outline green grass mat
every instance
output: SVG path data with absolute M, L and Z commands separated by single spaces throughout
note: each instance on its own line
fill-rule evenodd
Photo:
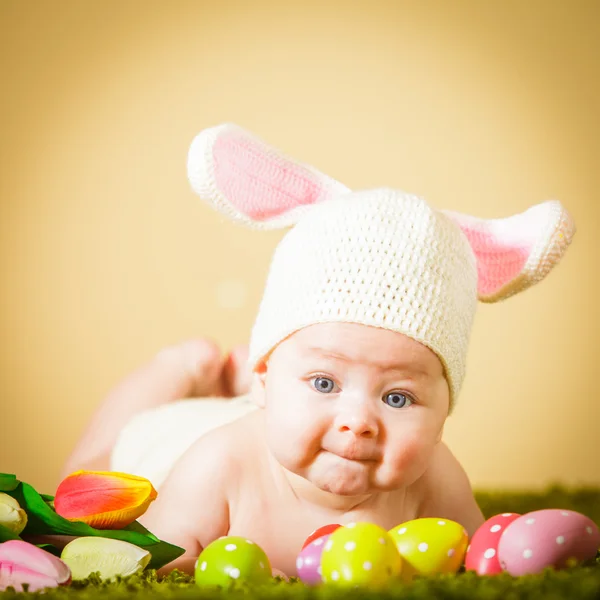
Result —
M 600 600 L 600 558 L 595 565 L 558 571 L 548 570 L 541 574 L 514 578 L 506 574 L 490 577 L 479 577 L 471 572 L 417 579 L 409 585 L 398 583 L 383 591 L 354 590 L 342 591 L 330 586 L 310 588 L 297 581 L 287 582 L 279 580 L 260 588 L 248 588 L 238 584 L 225 591 L 201 589 L 195 585 L 191 577 L 175 572 L 159 581 L 155 571 L 108 583 L 104 582 L 93 576 L 84 582 L 75 582 L 69 587 L 46 591 L 41 597 L 47 600 L 117 600 L 122 599 L 165 600 L 173 598 L 221 598 L 225 596 L 233 600 L 278 599 L 299 600 L 341 598 L 348 600 L 389 598 L 418 600 L 433 599 L 463 600 L 477 598 L 488 600 L 592 599 Z M 523 513 L 544 508 L 562 508 L 576 510 L 588 516 L 600 525 L 600 489 L 581 488 L 571 489 L 556 486 L 539 493 L 500 492 L 478 492 L 476 496 L 486 517 L 505 512 Z M 26 600 L 38 594 L 8 592 L 0 593 L 0 599 Z

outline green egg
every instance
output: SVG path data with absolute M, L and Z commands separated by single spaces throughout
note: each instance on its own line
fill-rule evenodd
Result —
M 202 552 L 198 558 L 195 568 L 195 581 L 198 586 L 215 586 L 228 587 L 233 581 L 237 581 L 252 584 L 263 584 L 272 579 L 272 569 L 266 553 L 255 543 L 243 537 L 227 536 L 218 539 L 209 544 Z
M 321 558 L 322 577 L 324 583 L 343 585 L 348 587 L 363 586 L 384 586 L 393 578 L 398 577 L 401 571 L 402 562 L 399 552 L 386 530 L 372 523 L 351 523 L 334 531 L 330 536 L 324 548 Z

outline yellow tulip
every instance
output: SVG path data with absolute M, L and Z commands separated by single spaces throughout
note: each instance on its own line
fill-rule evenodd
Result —
M 99 537 L 80 537 L 68 543 L 62 551 L 61 558 L 70 568 L 73 580 L 79 580 L 87 578 L 92 572 L 99 572 L 101 578 L 107 580 L 117 576 L 125 577 L 141 571 L 147 566 L 151 558 L 151 552 L 124 541 Z
M 19 535 L 24 529 L 27 523 L 27 514 L 20 506 L 17 500 L 5 493 L 0 492 L 0 525 L 8 529 L 17 535 Z

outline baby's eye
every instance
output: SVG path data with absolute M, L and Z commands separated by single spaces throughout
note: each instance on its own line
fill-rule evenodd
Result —
M 322 393 L 326 393 L 327 394 L 332 392 L 335 387 L 335 383 L 330 378 L 324 377 L 316 377 L 311 380 L 316 390 Z
M 393 392 L 388 394 L 384 398 L 384 402 L 390 406 L 394 408 L 402 408 L 410 406 L 413 403 L 410 397 L 402 393 L 398 392 Z

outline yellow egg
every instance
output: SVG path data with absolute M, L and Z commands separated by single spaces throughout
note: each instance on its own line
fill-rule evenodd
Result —
M 322 577 L 324 583 L 355 587 L 359 586 L 380 587 L 387 585 L 389 581 L 398 576 L 402 568 L 401 559 L 395 546 L 386 530 L 373 523 L 362 522 L 352 523 L 334 530 L 326 543 L 321 558 Z
M 402 579 L 408 582 L 415 574 L 424 575 L 443 573 L 455 573 L 460 567 L 463 561 L 468 543 L 468 535 L 463 526 L 456 522 L 441 518 L 420 518 L 400 524 L 388 532 L 393 540 L 403 560 Z

